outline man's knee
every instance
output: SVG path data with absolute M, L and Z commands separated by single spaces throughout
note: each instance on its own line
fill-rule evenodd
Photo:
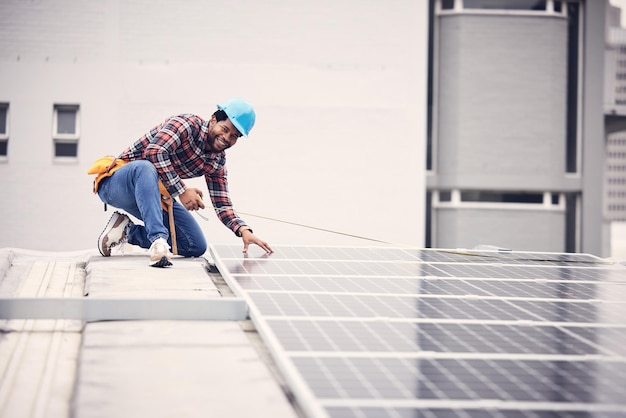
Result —
M 199 257 L 203 255 L 207 250 L 207 243 L 203 235 L 201 233 L 194 237 L 192 244 L 191 242 L 187 251 L 186 257 Z
M 150 161 L 144 160 L 137 160 L 129 163 L 133 168 L 136 173 L 143 175 L 150 175 L 155 177 L 159 175 L 158 174 L 156 168 Z
M 207 250 L 207 248 L 206 243 L 204 244 L 198 244 L 183 250 L 179 250 L 179 255 L 183 256 L 184 257 L 199 257 L 203 255 L 204 255 Z
M 207 250 L 207 245 L 206 241 L 201 241 L 203 242 L 196 243 L 192 249 L 192 257 L 199 257 L 203 255 Z

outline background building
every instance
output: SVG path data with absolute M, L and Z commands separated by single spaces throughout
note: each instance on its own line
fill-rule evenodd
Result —
M 431 45 L 431 108 L 428 156 L 428 242 L 435 247 L 451 247 L 487 244 L 516 249 L 547 251 L 579 251 L 608 255 L 609 247 L 608 224 L 603 218 L 604 121 L 602 111 L 603 55 L 605 39 L 605 2 L 563 1 L 536 1 L 445 0 L 433 2 Z
M 110 214 L 90 192 L 92 179 L 84 173 L 95 159 L 106 154 L 116 154 L 167 116 L 187 111 L 209 117 L 217 102 L 240 95 L 255 104 L 259 117 L 252 137 L 229 151 L 230 186 L 235 206 L 262 237 L 275 244 L 356 244 L 356 239 L 248 215 L 253 214 L 399 244 L 440 247 L 471 247 L 482 244 L 535 251 L 582 251 L 604 256 L 610 253 L 609 221 L 604 216 L 605 121 L 603 103 L 607 2 L 576 0 L 450 0 L 375 2 L 275 2 L 269 5 L 240 0 L 226 6 L 211 1 L 182 3 L 106 0 L 77 4 L 69 0 L 53 0 L 31 3 L 8 1 L 0 4 L 0 127 L 1 247 L 64 250 L 91 248 Z M 211 243 L 237 240 L 207 211 L 212 222 L 200 221 Z M 187 183 L 204 189 L 202 179 Z
M 626 5 L 623 0 L 613 0 L 619 7 L 607 6 L 607 41 L 605 65 L 605 106 L 607 138 L 606 178 L 605 189 L 605 216 L 611 223 L 611 254 L 615 257 L 620 259 L 626 257 L 626 205 L 626 125 L 624 121 L 626 113 L 626 31 L 622 28 L 620 16 L 622 10 Z

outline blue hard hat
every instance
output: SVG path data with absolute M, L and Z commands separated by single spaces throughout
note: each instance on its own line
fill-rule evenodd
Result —
M 232 123 L 242 135 L 247 137 L 255 123 L 256 115 L 252 105 L 243 99 L 238 98 L 234 98 L 217 105 L 217 108 L 224 111 Z

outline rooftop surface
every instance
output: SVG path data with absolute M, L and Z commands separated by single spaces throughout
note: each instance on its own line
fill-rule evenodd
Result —
M 110 417 L 114 416 L 185 417 L 203 416 L 242 417 L 297 417 L 270 366 L 263 359 L 264 354 L 249 320 L 244 316 L 238 320 L 106 320 L 85 321 L 74 319 L 13 319 L 0 321 L 0 417 Z M 129 254 L 104 258 L 96 252 L 58 253 L 35 252 L 16 249 L 2 249 L 0 253 L 0 297 L 14 299 L 25 303 L 32 298 L 56 301 L 59 316 L 80 316 L 81 312 L 72 314 L 61 310 L 58 298 L 70 300 L 85 299 L 109 301 L 108 305 L 96 306 L 93 315 L 105 317 L 117 313 L 125 300 L 138 307 L 143 299 L 151 304 L 160 303 L 156 312 L 148 306 L 125 315 L 132 317 L 154 317 L 165 309 L 173 316 L 181 308 L 175 302 L 212 301 L 232 297 L 227 288 L 219 285 L 219 274 L 210 274 L 206 259 L 176 259 L 174 268 L 160 269 L 149 267 L 145 256 Z M 41 313 L 43 306 L 33 303 L 24 307 L 31 315 Z M 82 315 L 89 314 L 90 305 L 82 310 Z
M 626 417 L 626 268 L 620 263 L 586 254 L 536 253 L 486 249 L 425 250 L 404 248 L 279 246 L 270 257 L 253 249 L 245 256 L 238 245 L 213 245 L 205 258 L 175 260 L 172 269 L 148 268 L 145 254 L 132 252 L 105 258 L 95 252 L 47 253 L 13 249 L 0 250 L 0 318 L 4 318 L 0 343 L 0 417 L 218 416 L 239 417 L 448 417 Z

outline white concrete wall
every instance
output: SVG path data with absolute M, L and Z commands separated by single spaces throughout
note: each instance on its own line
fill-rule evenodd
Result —
M 527 190 L 552 191 L 561 188 L 566 174 L 565 150 L 567 103 L 567 20 L 563 18 L 509 14 L 454 14 L 440 18 L 440 34 L 438 140 L 437 175 L 454 181 L 455 187 L 468 189 Z
M 92 194 L 87 168 L 102 154 L 116 154 L 167 116 L 188 111 L 209 117 L 218 102 L 233 96 L 243 96 L 256 105 L 258 119 L 251 136 L 229 151 L 229 170 L 233 202 L 242 211 L 394 242 L 423 245 L 424 162 L 427 49 L 427 2 L 409 0 L 379 1 L 270 1 L 235 0 L 230 2 L 200 1 L 45 0 L 28 2 L 6 0 L 0 3 L 0 101 L 10 103 L 9 161 L 0 164 L 0 247 L 63 250 L 91 248 L 111 213 L 103 213 L 99 199 Z M 78 162 L 71 164 L 53 162 L 52 115 L 54 103 L 81 104 L 81 132 Z M 259 236 L 274 244 L 369 244 L 362 241 L 244 216 Z M 230 242 L 238 240 L 207 211 L 212 221 L 202 223 L 210 242 Z M 206 190 L 202 180 L 188 182 Z
M 488 245 L 520 251 L 564 252 L 565 216 L 562 210 L 530 209 L 493 208 L 439 208 L 436 213 L 437 247 L 446 248 L 473 248 L 480 245 Z

